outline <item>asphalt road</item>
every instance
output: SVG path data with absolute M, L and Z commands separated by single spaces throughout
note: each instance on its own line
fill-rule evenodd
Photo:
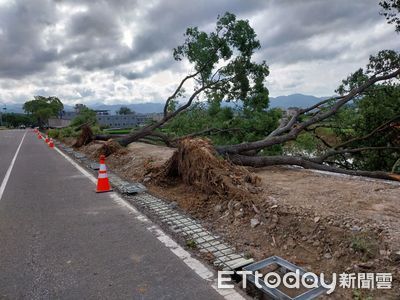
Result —
M 28 129 L 3 194 L 0 200 L 0 299 L 223 299 L 217 292 L 165 246 L 138 220 L 132 217 L 129 211 L 115 203 L 108 194 L 95 194 L 95 185 L 58 153 L 48 147 Z M 0 184 L 3 179 L 25 132 L 21 129 L 12 131 L 0 131 Z

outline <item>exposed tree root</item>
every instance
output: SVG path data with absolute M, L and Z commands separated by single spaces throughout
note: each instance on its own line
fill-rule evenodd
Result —
M 90 127 L 90 125 L 86 124 L 85 124 L 81 126 L 81 133 L 74 144 L 73 145 L 74 148 L 79 148 L 90 143 L 93 139 L 93 133 Z
M 110 139 L 102 144 L 102 146 L 96 151 L 95 156 L 98 157 L 101 155 L 105 155 L 106 157 L 112 154 L 117 153 L 121 153 L 121 155 L 124 151 L 126 153 L 127 150 L 122 147 L 119 143 L 114 140 Z
M 202 191 L 208 194 L 216 194 L 222 198 L 238 200 L 245 203 L 250 201 L 252 194 L 257 194 L 260 190 L 256 186 L 260 179 L 243 167 L 237 166 L 217 156 L 217 153 L 208 139 L 185 139 L 179 142 L 178 148 L 172 157 L 165 163 L 157 177 L 162 181 L 172 177 L 180 177 L 184 183 L 198 188 Z

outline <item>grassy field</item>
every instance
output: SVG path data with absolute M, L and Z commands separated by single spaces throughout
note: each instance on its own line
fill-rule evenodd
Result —
M 106 133 L 111 134 L 126 134 L 130 133 L 132 129 L 116 129 L 114 130 L 104 130 Z

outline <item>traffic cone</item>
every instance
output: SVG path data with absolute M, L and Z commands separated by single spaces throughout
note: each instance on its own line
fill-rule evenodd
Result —
M 43 138 L 42 137 L 40 133 L 38 133 L 38 138 L 39 140 Z
M 49 143 L 50 140 L 49 139 L 48 135 L 47 136 L 46 134 L 45 143 Z
M 105 157 L 106 156 L 102 155 L 100 157 L 100 165 L 98 175 L 98 179 L 96 192 L 98 193 L 111 191 L 112 190 L 108 179 L 106 167 L 105 162 Z
M 50 148 L 54 148 L 54 143 L 52 139 L 53 138 L 50 138 L 48 144 Z

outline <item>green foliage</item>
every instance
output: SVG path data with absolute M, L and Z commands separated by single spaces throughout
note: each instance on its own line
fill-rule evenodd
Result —
M 275 109 L 267 111 L 249 111 L 240 107 L 236 108 L 226 107 L 221 107 L 218 100 L 209 104 L 201 102 L 196 103 L 192 108 L 181 114 L 172 120 L 164 127 L 164 131 L 177 136 L 181 136 L 213 128 L 223 129 L 229 129 L 231 130 L 211 135 L 210 137 L 214 144 L 219 145 L 234 144 L 249 141 L 254 141 L 264 137 L 276 127 L 281 114 L 280 110 Z M 275 153 L 280 150 L 280 145 L 272 150 Z
M 77 137 L 80 135 L 80 131 L 76 131 L 74 128 L 70 127 L 64 127 L 66 128 L 56 129 L 49 129 L 47 132 L 48 136 L 52 138 L 61 139 L 71 137 Z M 100 129 L 98 127 L 94 127 L 96 131 Z M 93 132 L 96 133 L 100 133 L 100 130 L 99 132 Z
M 92 129 L 93 134 L 99 134 L 103 133 L 103 132 L 100 127 L 101 126 L 95 125 L 93 126 L 91 126 L 91 131 Z
M 62 130 L 59 129 L 49 129 L 47 132 L 48 136 L 52 138 L 58 139 L 60 135 L 60 131 Z
M 36 119 L 39 126 L 45 125 L 50 117 L 59 116 L 63 109 L 63 105 L 61 101 L 56 97 L 52 97 L 34 96 L 34 99 L 24 103 L 23 108 L 27 113 L 32 115 Z
M 307 132 L 302 132 L 296 139 L 296 140 L 286 145 L 286 147 L 291 154 L 294 155 L 298 155 L 313 154 L 316 150 L 318 146 L 318 140 L 312 134 Z
M 350 247 L 356 252 L 362 254 L 366 259 L 370 259 L 375 258 L 378 252 L 379 247 L 378 245 L 378 241 L 377 241 L 371 237 L 365 234 L 362 234 L 351 237 Z
M 109 134 L 117 134 L 115 135 L 122 134 L 128 134 L 133 130 L 131 129 L 115 129 L 111 130 L 106 130 L 106 133 Z
M 6 114 L 2 114 L 2 120 L 5 125 L 6 123 L 8 127 L 17 127 L 21 125 L 30 126 L 30 125 L 34 125 L 36 122 L 35 118 L 31 115 L 12 113 L 8 113 Z
M 121 106 L 119 110 L 118 109 L 117 114 L 122 115 L 126 115 L 132 114 L 136 113 L 134 112 L 129 108 L 125 106 Z
M 96 124 L 97 121 L 96 116 L 96 112 L 86 107 L 82 107 L 84 108 L 81 108 L 79 113 L 71 122 L 70 126 L 79 126 L 86 123 L 95 124 Z
M 379 4 L 382 8 L 381 14 L 385 16 L 389 24 L 394 24 L 396 29 L 396 32 L 400 32 L 400 19 L 399 15 L 400 11 L 400 1 L 398 0 L 383 0 L 379 2 Z
M 206 90 L 207 98 L 216 102 L 238 100 L 242 101 L 244 108 L 250 111 L 261 111 L 267 108 L 269 103 L 268 95 L 268 91 L 264 84 L 265 77 L 269 74 L 268 67 L 264 61 L 260 63 L 256 63 L 251 60 L 255 50 L 260 49 L 260 44 L 253 29 L 249 24 L 248 20 L 238 20 L 235 15 L 227 12 L 223 16 L 219 16 L 217 22 L 215 30 L 210 33 L 203 32 L 196 27 L 188 28 L 185 35 L 186 37 L 184 44 L 174 49 L 174 58 L 177 60 L 187 59 L 199 73 L 195 78 L 200 87 L 209 86 L 210 88 Z
M 335 123 L 340 129 L 335 129 L 336 134 L 344 141 L 353 138 L 362 137 L 370 133 L 376 128 L 392 119 L 396 116 L 400 116 L 400 85 L 390 84 L 391 85 L 383 84 L 371 87 L 362 98 L 356 100 L 352 105 L 348 105 L 333 118 Z M 400 151 L 392 148 L 387 150 L 373 150 L 352 154 L 352 167 L 356 169 L 391 171 L 395 163 L 400 157 Z M 398 138 L 399 134 L 398 129 L 388 126 L 387 127 L 368 138 L 363 140 L 353 142 L 348 146 L 353 148 L 368 147 L 392 147 L 399 146 L 399 142 Z
M 48 136 L 52 138 L 61 139 L 69 137 L 77 137 L 79 136 L 81 132 L 80 130 L 78 131 L 76 130 L 72 127 L 64 127 L 66 128 L 56 129 L 49 129 L 47 132 Z M 93 134 L 101 134 L 103 133 L 99 126 L 91 126 L 91 131 L 92 129 Z
M 355 300 L 373 300 L 373 297 L 369 295 L 366 295 L 364 294 L 369 293 L 369 291 L 363 291 L 359 289 L 355 289 L 354 291 L 353 289 L 353 294 L 352 299 Z
M 342 108 L 335 116 L 331 118 L 336 128 L 335 132 L 342 141 L 366 136 L 379 126 L 400 115 L 400 86 L 397 78 L 389 80 L 370 86 L 351 103 Z M 382 76 L 393 72 L 399 68 L 400 64 L 400 54 L 392 50 L 383 50 L 376 55 L 370 57 L 366 70 L 360 69 L 342 81 L 342 85 L 336 91 L 341 95 L 348 93 L 351 89 L 359 87 L 367 81 L 372 76 Z M 339 160 L 355 169 L 391 171 L 395 163 L 400 157 L 400 152 L 395 149 L 386 149 L 384 150 L 368 150 L 351 155 L 351 160 L 346 160 L 342 157 L 335 157 Z M 347 148 L 376 147 L 399 147 L 398 130 L 393 126 L 386 126 L 385 128 L 365 139 L 355 141 L 345 146 Z M 396 122 L 400 122 L 397 118 Z
M 186 241 L 186 246 L 191 249 L 196 249 L 197 247 L 196 241 L 191 239 Z
M 400 65 L 400 53 L 393 50 L 383 50 L 378 52 L 378 54 L 374 56 L 370 55 L 369 62 L 365 70 L 361 68 L 343 80 L 341 84 L 336 91 L 338 94 L 343 95 L 347 93 L 354 88 L 361 86 L 364 83 L 372 76 L 381 76 L 386 75 L 398 69 Z M 392 82 L 395 80 L 393 78 Z

